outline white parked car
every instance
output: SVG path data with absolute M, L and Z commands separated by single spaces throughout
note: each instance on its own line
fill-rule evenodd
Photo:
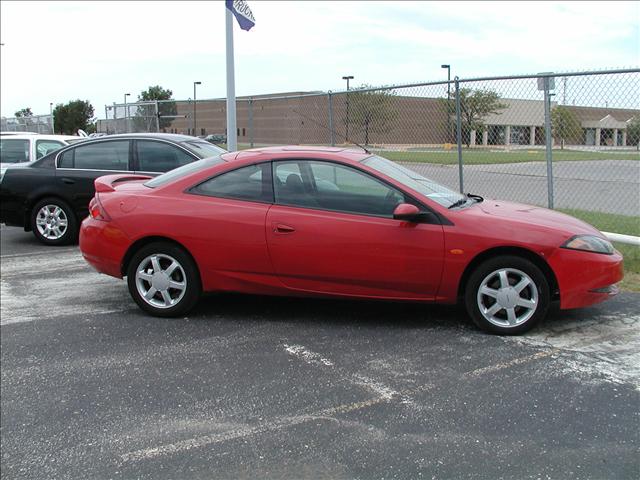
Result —
M 36 160 L 53 151 L 75 142 L 84 140 L 86 137 L 63 135 L 51 135 L 22 132 L 18 134 L 3 131 L 0 135 L 0 181 L 1 181 L 8 166 L 12 165 Z

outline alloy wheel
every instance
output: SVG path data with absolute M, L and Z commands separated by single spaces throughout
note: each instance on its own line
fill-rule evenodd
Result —
M 512 268 L 502 268 L 492 272 L 483 279 L 477 291 L 477 305 L 482 316 L 492 324 L 501 327 L 512 328 L 523 324 L 533 316 L 538 306 L 539 295 L 537 287 L 531 277 L 522 271 Z
M 140 296 L 145 302 L 154 307 L 163 309 L 172 307 L 178 304 L 184 296 L 187 288 L 187 279 L 184 269 L 176 259 L 166 254 L 152 254 L 143 259 L 139 264 L 135 274 L 135 282 L 137 290 Z
M 69 221 L 65 212 L 60 206 L 53 204 L 48 204 L 41 207 L 36 216 L 36 226 L 40 235 L 47 240 L 58 240 L 64 236 L 67 231 Z

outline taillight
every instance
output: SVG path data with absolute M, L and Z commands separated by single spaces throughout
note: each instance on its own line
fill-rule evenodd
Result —
M 98 193 L 91 201 L 89 205 L 89 213 L 92 218 L 97 220 L 104 221 L 110 221 L 111 219 L 104 209 L 98 197 Z

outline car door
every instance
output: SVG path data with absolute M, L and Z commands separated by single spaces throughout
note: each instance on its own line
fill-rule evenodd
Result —
M 134 142 L 134 169 L 136 173 L 153 175 L 166 172 L 199 159 L 197 156 L 177 146 L 165 141 L 136 139 Z
M 69 202 L 82 220 L 88 213 L 88 204 L 95 193 L 94 180 L 100 176 L 118 173 L 126 173 L 131 171 L 130 164 L 131 150 L 130 139 L 114 139 L 81 144 L 65 150 L 57 157 L 56 180 L 58 189 L 63 197 Z
M 444 240 L 443 229 L 440 224 L 412 223 L 393 219 L 393 210 L 400 202 L 418 203 L 402 192 L 362 171 L 343 164 L 312 160 L 274 161 L 273 170 L 275 205 L 269 210 L 266 221 L 268 246 L 275 272 L 284 284 L 292 289 L 334 294 L 413 299 L 434 299 L 442 276 Z
M 274 277 L 266 242 L 265 221 L 267 213 L 273 202 L 273 196 L 270 163 L 241 167 L 215 176 L 188 189 L 182 200 L 176 203 L 171 212 L 163 219 L 164 223 L 175 221 L 185 235 L 188 231 L 187 247 L 197 260 L 205 288 L 209 290 L 230 290 L 251 291 L 252 285 L 278 284 Z

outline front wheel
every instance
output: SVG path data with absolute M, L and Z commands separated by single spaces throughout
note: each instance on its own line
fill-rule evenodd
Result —
M 169 243 L 157 242 L 145 246 L 135 253 L 128 267 L 127 274 L 128 289 L 135 302 L 145 311 L 155 316 L 164 317 L 171 317 L 185 314 L 194 307 L 200 297 L 201 287 L 199 274 L 196 264 L 188 254 L 180 247 Z
M 488 332 L 506 335 L 514 335 L 528 331 L 546 316 L 550 300 L 549 285 L 545 276 L 537 266 L 524 258 L 513 256 L 502 256 L 488 260 L 477 267 L 468 280 L 465 292 L 465 303 L 467 311 L 476 325 Z
M 77 221 L 71 207 L 65 202 L 57 198 L 46 198 L 36 204 L 33 208 L 31 214 L 31 227 L 34 234 L 38 240 L 46 245 L 64 245 L 76 242 L 78 233 Z

